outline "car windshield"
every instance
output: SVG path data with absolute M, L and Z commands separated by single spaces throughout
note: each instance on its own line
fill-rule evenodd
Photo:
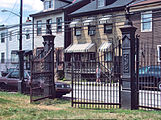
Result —
M 140 74 L 151 73 L 149 74 L 155 73 L 160 74 L 160 70 L 161 70 L 159 67 L 142 67 L 144 68 L 139 68 L 139 74 Z
M 144 68 L 139 68 L 139 74 L 144 74 L 148 72 L 148 67 L 142 67 Z
M 18 79 L 19 77 L 19 71 L 14 71 L 10 73 L 8 77 L 10 78 L 14 78 Z M 24 72 L 24 78 L 27 79 L 30 77 L 30 72 Z M 28 73 L 28 74 L 27 75 L 27 73 Z

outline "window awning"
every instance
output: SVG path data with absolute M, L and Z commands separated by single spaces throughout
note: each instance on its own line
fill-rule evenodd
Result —
M 106 15 L 108 16 L 103 16 L 103 17 L 99 19 L 99 23 L 101 24 L 105 24 L 112 23 L 111 19 L 111 15 Z
M 75 44 L 71 45 L 65 49 L 65 53 L 73 53 L 71 52 L 75 53 L 86 52 L 95 52 L 96 51 L 95 46 L 95 44 L 93 43 L 87 43 L 83 44 Z
M 81 23 L 78 21 L 72 21 L 70 24 L 70 28 L 79 27 L 81 26 Z
M 103 42 L 99 48 L 99 51 L 105 51 L 110 47 L 112 43 L 106 42 L 104 42 L 104 44 Z
M 92 19 L 87 19 L 83 21 L 83 25 L 86 26 L 92 25 L 96 25 L 96 20 L 95 22 L 94 18 L 90 18 Z

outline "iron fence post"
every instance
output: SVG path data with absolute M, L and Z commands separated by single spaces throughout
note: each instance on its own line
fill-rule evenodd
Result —
M 136 29 L 137 28 L 133 27 L 132 23 L 129 18 L 130 18 L 130 15 L 128 11 L 127 10 L 125 25 L 124 23 L 124 27 L 120 28 L 122 33 L 122 83 L 121 100 L 121 107 L 124 109 L 129 109 L 133 110 L 134 109 L 138 109 L 137 100 L 138 100 L 137 93 L 137 85 L 135 77 L 135 35 Z
M 71 58 L 72 56 L 72 64 L 71 62 L 72 68 L 71 74 L 72 80 L 72 108 L 73 106 L 73 92 L 74 94 L 73 89 L 73 87 L 74 83 L 73 85 L 74 80 L 73 82 L 74 76 L 73 78 L 74 74 L 73 69 L 74 71 L 73 66 L 74 68 L 73 64 L 74 65 L 73 61 L 74 63 L 73 59 L 74 55 L 73 57 L 73 52 Z

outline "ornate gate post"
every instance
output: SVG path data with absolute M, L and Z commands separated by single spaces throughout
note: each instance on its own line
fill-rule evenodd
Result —
M 45 63 L 44 61 L 45 65 L 45 69 L 48 70 L 51 75 L 51 77 L 49 77 L 49 81 L 47 82 L 48 86 L 45 90 L 46 91 L 44 91 L 47 96 L 48 94 L 51 98 L 55 98 L 56 94 L 55 87 L 55 70 L 53 69 L 55 69 L 54 65 L 55 67 L 54 60 L 54 42 L 55 36 L 50 34 L 49 34 L 42 36 L 44 40 L 43 45 L 44 43 L 44 54 L 48 56 L 46 57 L 45 58 Z M 51 53 L 48 53 L 49 52 Z
M 122 83 L 121 100 L 121 107 L 124 109 L 136 109 L 138 108 L 138 104 L 137 100 L 138 100 L 137 90 L 137 86 L 135 76 L 135 35 L 136 29 L 137 28 L 133 27 L 132 23 L 129 18 L 130 16 L 130 14 L 128 12 L 126 15 L 126 20 L 124 26 L 125 27 L 120 28 L 122 33 Z

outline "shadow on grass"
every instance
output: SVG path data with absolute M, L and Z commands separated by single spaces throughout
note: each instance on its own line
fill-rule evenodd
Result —
M 39 101 L 37 101 L 31 104 L 33 104 L 40 105 L 38 104 L 43 105 L 55 105 L 66 104 L 70 103 L 70 100 L 69 100 L 62 98 L 58 98 L 54 99 L 47 99 Z

